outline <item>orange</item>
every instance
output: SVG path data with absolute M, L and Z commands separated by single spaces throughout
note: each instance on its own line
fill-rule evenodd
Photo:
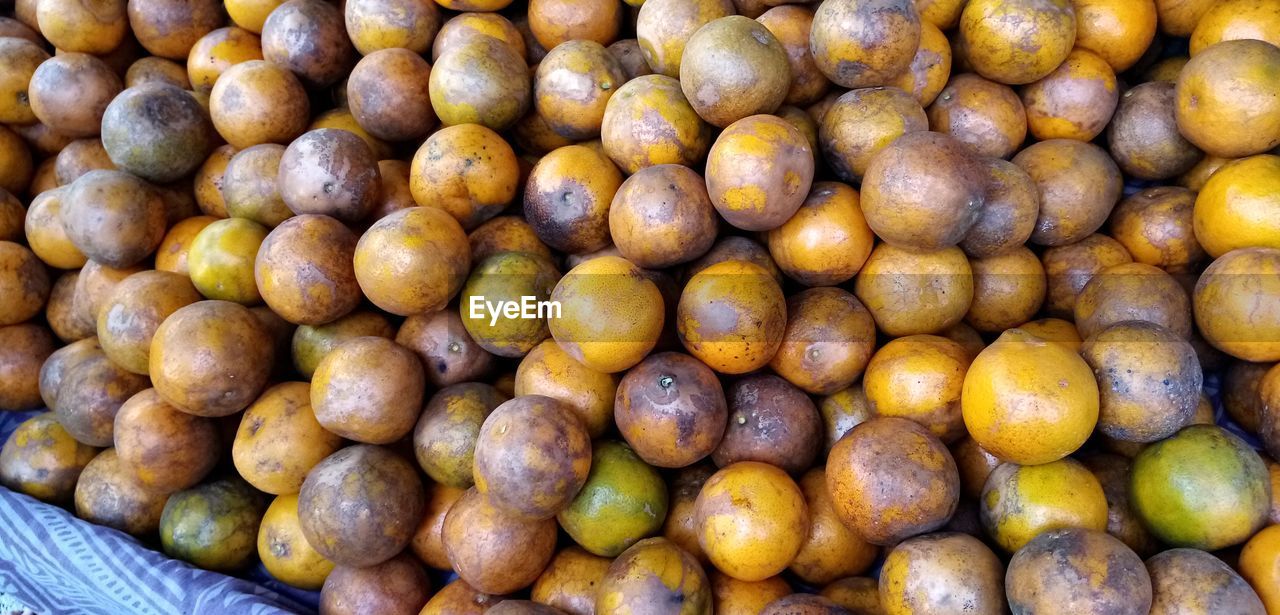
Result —
M 774 466 L 745 460 L 723 468 L 709 479 L 698 496 L 695 506 L 700 545 L 716 568 L 728 575 L 743 581 L 760 581 L 776 575 L 786 569 L 800 550 L 809 532 L 809 510 L 801 490 L 786 473 Z

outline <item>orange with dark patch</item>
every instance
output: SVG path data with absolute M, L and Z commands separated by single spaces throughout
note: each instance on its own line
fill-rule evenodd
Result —
M 830 86 L 830 81 L 819 69 L 810 50 L 810 36 L 813 19 L 813 10 L 804 6 L 792 5 L 781 5 L 768 10 L 757 18 L 776 38 L 786 52 L 790 69 L 791 81 L 784 103 L 792 105 L 807 105 L 815 102 L 824 95 Z
M 746 261 L 729 260 L 706 267 L 691 277 L 683 290 L 677 309 L 677 330 L 681 341 L 690 353 L 721 373 L 736 374 L 746 373 L 767 365 L 781 346 L 787 317 L 785 299 L 780 287 L 765 269 Z
M 262 48 L 264 59 L 291 71 L 312 87 L 326 87 L 339 81 L 350 69 L 355 53 L 345 28 L 343 15 L 338 7 L 322 0 L 289 0 L 272 11 L 262 25 Z
M 424 606 L 431 594 L 431 582 L 424 567 L 409 554 L 400 554 L 384 562 L 370 566 L 355 567 L 337 564 L 326 579 L 320 593 L 320 608 L 333 615 L 353 615 L 370 612 L 383 613 L 414 613 Z
M 151 388 L 135 394 L 120 407 L 114 422 L 114 440 L 119 461 L 140 485 L 166 494 L 191 487 L 202 480 L 217 464 L 221 451 L 220 439 L 214 422 L 210 419 L 187 414 L 168 404 Z
M 719 444 L 724 432 L 728 411 L 723 390 L 713 371 L 694 358 L 678 353 L 661 353 L 648 358 L 629 371 L 619 384 L 614 409 L 614 416 L 620 432 L 638 455 L 648 463 L 660 467 L 686 467 L 709 455 Z
M 945 524 L 957 507 L 960 485 L 957 467 L 946 447 L 922 425 L 903 418 L 884 417 L 872 419 L 855 427 L 834 446 L 827 460 L 827 484 L 836 513 L 843 522 L 873 544 L 892 544 L 907 538 L 932 531 Z
M 823 3 L 816 12 L 810 42 L 814 57 L 820 70 L 835 83 L 847 88 L 858 88 L 884 85 L 909 68 L 921 40 L 921 20 L 913 0 L 876 0 L 872 2 L 858 2 L 854 0 L 838 0 Z
M 623 15 L 622 4 L 615 0 L 530 0 L 527 12 L 530 29 L 538 42 L 546 49 L 550 50 L 564 42 L 574 40 L 590 40 L 606 46 L 617 39 Z
M 322 460 L 339 449 L 343 442 L 340 437 L 322 428 L 316 419 L 310 403 L 310 386 L 304 382 L 284 382 L 268 389 L 243 413 L 231 447 L 231 457 L 237 472 L 258 490 L 274 494 L 298 493 L 308 472 Z
M 865 573 L 870 567 L 879 553 L 879 548 L 868 543 L 843 523 L 835 512 L 827 486 L 824 468 L 814 468 L 802 476 L 799 485 L 807 503 L 810 521 L 808 536 L 789 567 L 803 582 L 813 585 L 823 585 L 842 578 Z
M 970 261 L 974 282 L 974 298 L 965 319 L 976 330 L 986 333 L 998 333 L 1029 321 L 1039 312 L 1047 294 L 1047 281 L 1043 265 L 1034 252 L 1024 246 L 1019 246 L 1006 253 L 984 258 L 975 258 Z
M 832 394 L 852 384 L 863 372 L 874 348 L 876 336 L 875 325 L 871 315 L 854 295 L 840 288 L 825 287 L 806 290 L 791 296 L 787 303 L 788 318 L 781 346 L 770 362 L 770 367 L 793 385 L 811 394 Z
M 981 213 L 985 195 L 980 168 L 960 141 L 940 133 L 923 131 L 906 134 L 893 141 L 871 160 L 862 182 L 861 205 L 868 224 L 877 235 L 895 247 L 921 251 L 941 250 L 956 245 L 976 222 Z
M 441 26 L 440 6 L 455 8 L 444 3 L 428 2 L 420 0 L 354 0 L 343 4 L 345 29 L 358 53 L 366 56 L 380 50 L 402 48 L 418 55 L 428 51 Z
M 147 388 L 147 377 L 128 372 L 111 362 L 106 355 L 90 357 L 69 369 L 63 375 L 59 389 L 55 410 L 59 421 L 73 437 L 86 444 L 99 447 L 111 446 L 113 439 L 115 417 L 121 406 L 133 395 Z M 38 387 L 33 385 L 32 392 L 38 392 Z M 38 382 L 33 378 L 32 385 Z
M 1143 179 L 1166 179 L 1185 173 L 1203 158 L 1203 153 L 1180 133 L 1175 116 L 1175 85 L 1168 81 L 1154 81 L 1136 86 L 1124 92 L 1111 122 L 1107 137 L 1110 154 L 1125 173 Z
M 463 228 L 445 211 L 431 207 L 413 207 L 396 212 L 377 221 L 361 237 L 357 244 L 354 262 L 357 280 L 366 297 L 380 308 L 392 313 L 404 316 L 440 310 L 460 290 L 471 267 L 470 248 Z
M 377 446 L 358 444 L 339 450 L 315 466 L 308 474 L 299 493 L 299 513 L 302 530 L 307 540 L 320 554 L 340 565 L 366 567 L 385 562 L 400 553 L 409 543 L 421 517 L 425 504 L 424 488 L 415 468 L 399 455 Z
M 1109 267 L 1132 262 L 1132 258 L 1122 244 L 1107 235 L 1093 234 L 1076 243 L 1047 249 L 1041 257 L 1047 275 L 1048 291 L 1045 309 L 1048 314 L 1061 317 L 1071 317 L 1074 312 L 1078 294 L 1095 274 Z
M 878 87 L 852 90 L 836 98 L 819 123 L 819 142 L 827 162 L 840 179 L 852 182 L 862 178 L 875 155 L 903 134 L 928 130 L 929 124 L 922 107 L 905 92 L 895 87 Z
M 495 130 L 504 130 L 515 124 L 531 108 L 531 76 L 523 58 L 512 45 L 487 36 L 479 36 L 440 55 L 431 71 L 429 85 L 430 98 L 434 111 L 444 125 L 449 126 L 467 123 L 477 123 Z
M 325 429 L 349 440 L 374 444 L 390 444 L 401 439 L 411 431 L 421 411 L 426 379 L 420 360 L 412 351 L 386 338 L 375 336 L 365 336 L 349 340 L 336 347 L 321 360 L 312 377 L 311 402 L 316 418 Z
M 201 416 L 226 416 L 240 411 L 256 398 L 268 380 L 274 352 L 265 328 L 249 308 L 225 301 L 202 301 L 178 309 L 162 323 L 154 335 L 149 356 L 149 368 L 153 385 L 165 400 L 184 411 Z
M 710 612 L 712 604 L 711 590 L 705 573 L 694 557 L 668 540 L 661 538 L 650 538 L 637 543 L 622 553 L 610 566 L 598 590 L 595 606 L 596 610 L 603 613 L 623 611 L 643 612 L 655 605 L 665 605 L 667 612 L 679 615 L 693 615 Z
M 787 474 L 775 466 L 753 461 L 742 461 L 722 468 L 707 480 L 697 498 L 695 508 L 699 543 L 715 567 L 723 572 L 743 581 L 759 581 L 776 575 L 784 570 L 796 557 L 804 543 L 810 526 L 809 510 L 801 490 Z
M 571 145 L 556 150 L 539 160 L 530 173 L 524 195 L 524 214 L 539 238 L 554 249 L 571 253 L 591 252 L 607 246 L 609 242 L 609 207 L 623 180 L 616 167 L 601 154 L 585 146 Z
M 538 604 L 559 609 L 552 613 L 568 614 L 594 613 L 597 594 L 612 561 L 608 558 L 593 555 L 576 546 L 570 546 L 560 551 L 553 559 L 531 588 L 531 599 Z M 519 611 L 521 615 L 529 611 Z
M 395 336 L 396 342 L 417 353 L 423 364 L 427 380 L 432 386 L 443 387 L 458 383 L 479 380 L 488 374 L 492 367 L 494 358 L 489 352 L 485 350 L 466 332 L 458 312 L 453 310 L 443 310 L 432 313 L 413 315 L 406 319 Z
M 445 22 L 432 42 L 431 55 L 432 62 L 437 62 L 448 51 L 459 48 L 479 38 L 490 38 L 507 45 L 522 59 L 527 59 L 526 42 L 520 30 L 508 19 L 496 13 L 463 12 Z
M 1159 187 L 1145 190 L 1131 196 L 1120 203 L 1112 214 L 1110 222 L 1110 235 L 1122 244 L 1137 262 L 1159 267 L 1171 273 L 1184 273 L 1192 271 L 1205 259 L 1206 254 L 1194 234 L 1193 214 L 1195 202 L 1195 193 L 1180 187 Z
M 1186 291 L 1172 276 L 1152 266 L 1139 263 L 1129 263 L 1104 269 L 1093 276 L 1080 292 L 1075 307 L 1075 322 L 1082 338 L 1087 339 L 1111 325 L 1127 320 L 1141 320 L 1165 326 L 1184 339 L 1189 338 L 1192 329 L 1190 300 Z
M 789 57 L 786 50 L 773 34 L 762 23 L 739 15 L 716 19 L 699 28 L 687 41 L 680 64 L 679 76 L 683 93 L 700 117 L 713 125 L 723 128 L 746 117 L 774 112 L 786 99 L 792 82 Z
M 618 385 L 618 376 L 600 372 L 584 365 L 565 352 L 554 340 L 545 340 L 533 348 L 520 363 L 515 374 L 514 396 L 542 395 L 560 400 L 570 406 L 586 427 L 591 437 L 597 438 L 605 434 L 613 424 L 614 399 Z
M 471 229 L 497 215 L 515 198 L 520 180 L 520 171 L 514 150 L 497 132 L 477 124 L 465 124 L 444 128 L 431 135 L 414 155 L 410 172 L 410 189 L 414 199 L 419 205 L 439 208 L 448 212 L 466 229 Z
M 0 375 L 5 376 L 0 383 L 0 410 L 18 411 L 38 408 L 42 402 L 41 385 L 43 364 L 55 350 L 55 339 L 47 328 L 39 324 L 19 324 L 0 327 L 0 339 L 4 344 L 0 353 Z M 94 392 L 81 390 L 88 384 L 78 384 L 74 393 L 80 400 L 93 401 L 84 398 Z M 84 435 L 84 430 L 77 430 L 72 434 L 78 438 Z M 95 412 L 84 408 L 83 412 Z
M 428 86 L 431 66 L 417 54 L 406 49 L 382 49 L 371 53 L 359 61 L 352 70 L 346 81 L 347 102 L 353 115 L 363 128 L 375 137 L 391 141 L 404 141 L 418 139 L 429 133 L 438 122 L 429 97 Z
M 1034 231 L 1040 207 L 1038 190 L 1033 180 L 1021 167 L 999 158 L 984 158 L 978 161 L 986 176 L 983 204 L 977 220 L 958 244 L 970 257 L 985 258 L 1007 253 L 1024 244 Z
M 999 558 L 979 539 L 965 534 L 951 533 L 938 533 L 909 539 L 895 546 L 886 557 L 879 580 L 881 599 L 887 612 L 910 612 L 935 609 L 941 612 L 964 612 L 995 614 L 1005 612 L 1004 567 Z
M 691 169 L 679 165 L 665 164 L 642 168 L 623 182 L 615 194 L 608 212 L 610 236 L 620 253 L 638 266 L 651 269 L 662 269 L 696 259 L 711 249 L 718 231 L 716 213 L 708 194 L 705 180 Z
M 1083 457 L 1081 461 L 1096 477 L 1102 488 L 1107 502 L 1108 516 L 1106 531 L 1123 542 L 1140 556 L 1148 557 L 1160 550 L 1161 546 L 1142 523 L 1130 504 L 1129 485 L 1131 478 L 1131 461 L 1127 458 L 1116 454 L 1099 453 Z
M 300 375 L 309 379 L 320 361 L 338 345 L 344 341 L 360 336 L 373 335 L 389 338 L 395 337 L 396 330 L 392 327 L 385 315 L 375 310 L 358 310 L 331 323 L 315 327 L 304 325 L 296 328 L 291 344 L 291 353 L 293 365 Z
M 79 476 L 84 468 L 98 453 L 98 449 L 80 443 L 73 439 L 57 421 L 53 413 L 47 412 L 35 415 L 18 425 L 0 450 L 0 484 L 10 489 L 56 505 L 71 504 Z
M 186 59 L 186 75 L 192 89 L 197 92 L 209 93 L 220 76 L 232 66 L 246 61 L 263 59 L 261 41 L 257 35 L 247 30 L 236 27 L 217 28 L 206 34 L 194 43 Z
M 1117 539 L 1098 531 L 1079 529 L 1066 529 L 1042 533 L 1016 554 L 1009 563 L 1006 578 L 1008 600 L 1013 610 L 1032 609 L 1064 610 L 1075 613 L 1137 613 L 1149 611 L 1152 599 L 1151 580 L 1141 559 Z M 1091 583 L 1085 579 L 1099 579 Z
M 295 214 L 288 209 L 280 194 L 278 180 L 280 161 L 287 149 L 282 145 L 271 143 L 252 146 L 237 152 L 228 160 L 224 171 L 221 191 L 227 214 L 233 217 L 246 218 L 268 227 L 276 227 Z
M 555 133 L 572 140 L 591 139 L 599 135 L 607 102 L 626 79 L 621 65 L 603 45 L 590 40 L 571 40 L 552 48 L 537 67 L 534 82 L 534 104 L 538 113 Z
M 326 128 L 310 131 L 293 141 L 286 149 L 279 163 L 278 182 L 280 195 L 290 210 L 297 214 L 324 214 L 349 223 L 358 222 L 367 216 L 376 203 L 380 188 L 380 177 L 376 158 L 365 142 L 357 136 L 345 130 Z
M 907 70 L 888 83 L 909 93 L 923 106 L 929 106 L 946 86 L 951 75 L 952 63 L 952 54 L 951 45 L 945 34 L 934 25 L 922 19 L 920 44 Z
M 108 65 L 96 57 L 81 53 L 66 53 L 44 61 L 33 71 L 27 93 L 31 110 L 39 121 L 59 133 L 72 138 L 92 137 L 99 133 L 101 120 L 108 104 L 123 90 L 123 82 Z
M 493 506 L 488 497 L 473 488 L 465 493 L 450 509 L 444 520 L 442 536 L 449 563 L 463 581 L 476 591 L 488 594 L 506 594 L 525 588 L 534 582 L 554 557 L 557 535 L 557 525 L 554 519 L 530 520 L 505 513 Z
M 496 507 L 508 514 L 531 519 L 547 519 L 566 507 L 585 482 L 591 462 L 591 441 L 583 423 L 565 403 L 544 396 L 530 395 L 516 398 L 497 407 L 484 422 L 475 445 L 474 477 L 477 489 Z
M 989 79 L 1011 85 L 1031 83 L 1048 75 L 1066 59 L 1075 42 L 1077 27 L 1076 15 L 1070 0 L 972 0 L 964 7 L 959 24 L 959 36 L 965 50 L 964 57 L 976 72 Z
M 413 445 L 416 459 L 428 476 L 441 485 L 459 490 L 468 488 L 474 483 L 473 472 L 475 450 L 481 427 L 493 410 L 511 398 L 490 385 L 478 382 L 466 382 L 445 387 L 432 396 L 418 418 L 413 431 Z
M 68 52 L 76 52 L 90 54 L 107 54 L 120 47 L 128 39 L 129 23 L 124 0 L 56 0 L 46 3 L 36 3 L 34 13 L 35 21 L 41 34 L 58 49 Z
M 964 73 L 953 77 L 928 109 L 929 126 L 933 130 L 947 134 L 968 145 L 981 155 L 1005 158 L 1011 155 L 1020 148 L 1027 135 L 1027 115 L 1021 100 L 1009 86 L 991 81 L 973 73 Z
M 97 319 L 97 336 L 104 352 L 114 363 L 128 371 L 147 376 L 151 342 L 157 329 L 167 317 L 180 308 L 203 299 L 187 277 L 176 273 L 160 271 L 143 271 L 126 278 L 114 287 L 107 296 Z
M 711 128 L 695 111 L 682 91 L 679 80 L 663 75 L 646 75 L 626 82 L 609 100 L 601 126 L 601 139 L 605 153 L 627 174 L 633 174 L 643 167 L 665 164 L 679 164 L 692 167 L 700 163 L 706 155 L 711 143 Z
M 871 313 L 881 331 L 892 336 L 935 333 L 946 329 L 961 321 L 972 302 L 974 290 L 972 270 L 963 252 L 956 247 L 930 252 L 914 252 L 883 243 L 876 247 L 855 280 L 855 294 Z
M 808 195 L 815 171 L 814 155 L 806 138 L 792 125 L 776 116 L 756 115 L 736 121 L 722 132 L 710 149 L 706 169 L 707 191 L 712 203 L 723 218 L 735 227 L 751 231 L 765 231 L 775 229 L 792 217 Z
M 485 615 L 490 607 L 498 605 L 504 601 L 504 597 L 482 593 L 473 588 L 460 578 L 442 587 L 425 605 L 419 615 Z
M 1026 111 L 1030 131 L 1036 139 L 1043 140 L 1060 138 L 1091 141 L 1107 127 L 1117 106 L 1119 96 L 1115 73 L 1103 58 L 1086 49 L 1074 49 L 1053 72 L 1041 79 L 1022 87 L 1022 98 Z
M 362 299 L 352 264 L 357 238 L 346 226 L 327 216 L 307 214 L 286 219 L 266 236 L 259 248 L 255 264 L 255 277 L 263 299 L 269 307 L 287 321 L 298 324 L 319 325 L 334 321 L 352 311 Z
M 161 515 L 168 498 L 168 494 L 143 488 L 133 480 L 132 473 L 121 464 L 114 449 L 109 448 L 100 453 L 84 467 L 75 486 L 74 503 L 76 516 L 88 522 L 109 527 L 137 536 L 153 535 L 159 527 Z
M 0 121 L 9 124 L 31 124 L 37 119 L 30 105 L 28 93 L 29 84 L 33 74 L 42 63 L 51 57 L 38 42 L 4 36 L 0 41 Z
M 717 466 L 724 467 L 740 461 L 752 461 L 770 464 L 793 474 L 799 474 L 811 466 L 821 447 L 823 429 L 821 420 L 813 403 L 805 393 L 777 376 L 769 374 L 760 374 L 745 377 L 732 383 L 726 393 L 729 412 L 728 424 L 719 445 L 711 455 Z
M 72 183 L 81 176 L 93 170 L 116 170 L 99 138 L 75 139 L 69 143 L 55 156 L 54 171 L 55 180 L 58 186 L 66 186 Z
M 1052 139 L 1029 146 L 1013 158 L 1013 162 L 1027 172 L 1036 184 L 1040 195 L 1040 210 L 1035 229 L 1030 239 L 1033 244 L 1059 246 L 1078 242 L 1098 230 L 1104 223 L 1121 196 L 1123 180 L 1118 167 L 1103 149 L 1090 143 L 1067 139 Z
M 306 129 L 310 114 L 310 106 L 305 89 L 294 74 L 286 69 L 262 60 L 250 60 L 233 65 L 219 76 L 210 94 L 209 105 L 212 122 L 219 133 L 230 144 L 241 149 L 263 143 L 288 144 Z

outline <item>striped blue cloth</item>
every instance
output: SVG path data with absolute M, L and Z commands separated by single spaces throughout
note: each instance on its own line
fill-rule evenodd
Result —
M 40 614 L 97 615 L 268 615 L 315 613 L 319 594 L 296 590 L 272 580 L 260 565 L 243 579 L 198 569 L 145 546 L 132 536 L 116 530 L 83 522 L 67 511 L 0 487 L 0 614 L 23 613 L 23 607 Z M 5 441 L 18 424 L 38 413 L 0 413 L 0 442 Z

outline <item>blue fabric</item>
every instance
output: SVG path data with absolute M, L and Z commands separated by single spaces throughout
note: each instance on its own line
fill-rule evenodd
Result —
M 12 605 L 6 603 L 6 597 L 43 614 L 136 615 L 241 615 L 311 614 L 317 610 L 318 593 L 294 589 L 272 579 L 260 564 L 240 578 L 202 570 L 157 552 L 126 533 L 81 521 L 65 510 L 0 487 L 0 612 L 8 613 Z M 0 413 L 0 442 L 4 442 L 19 424 L 39 412 Z

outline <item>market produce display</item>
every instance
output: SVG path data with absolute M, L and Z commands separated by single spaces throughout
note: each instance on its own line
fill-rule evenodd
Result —
M 1280 2 L 1270 0 L 32 0 L 0 1 L 0 412 L 31 412 L 0 448 L 0 485 L 201 569 L 237 577 L 260 565 L 273 580 L 311 594 L 320 614 L 779 615 L 1280 615 Z

